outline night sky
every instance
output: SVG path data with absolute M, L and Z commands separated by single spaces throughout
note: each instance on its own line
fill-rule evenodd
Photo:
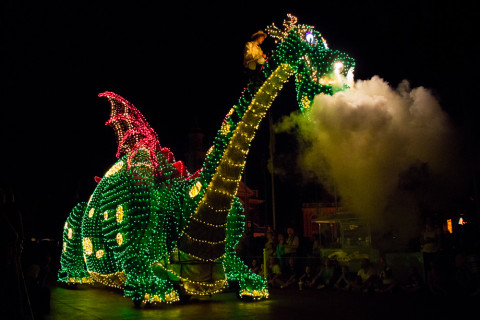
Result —
M 199 127 L 204 133 L 209 146 L 225 115 L 240 96 L 244 84 L 242 77 L 242 51 L 251 34 L 274 22 L 280 26 L 287 13 L 295 14 L 301 23 L 315 26 L 322 34 L 331 48 L 346 52 L 356 59 L 355 78 L 366 80 L 377 74 L 395 87 L 404 79 L 409 80 L 412 87 L 423 86 L 432 91 L 461 134 L 467 161 L 476 163 L 473 169 L 478 170 L 478 103 L 475 96 L 479 86 L 477 65 L 478 51 L 474 51 L 476 19 L 473 8 L 458 1 L 404 1 L 396 3 L 313 1 L 307 4 L 297 1 L 285 6 L 227 1 L 215 6 L 204 2 L 191 3 L 179 1 L 166 5 L 159 1 L 101 4 L 85 1 L 22 1 L 6 0 L 1 3 L 1 76 L 4 83 L 1 87 L 1 185 L 13 188 L 28 223 L 46 236 L 59 237 L 64 220 L 75 203 L 86 200 L 95 187 L 94 176 L 102 176 L 115 160 L 116 144 L 113 129 L 104 125 L 109 115 L 109 103 L 96 95 L 107 90 L 119 94 L 131 102 L 141 111 L 158 134 L 162 146 L 171 148 L 178 160 L 184 160 L 189 130 Z M 267 185 L 266 162 L 268 158 L 265 122 L 252 146 L 252 152 L 246 168 L 247 183 L 265 198 Z M 273 118 L 277 119 L 297 109 L 293 87 L 290 83 L 272 106 Z M 282 199 L 289 210 L 298 210 L 302 200 L 297 176 L 294 183 L 279 179 L 279 192 L 295 196 Z M 287 152 L 293 137 L 284 136 L 277 139 L 277 153 Z M 268 53 L 274 43 L 268 38 L 262 47 Z

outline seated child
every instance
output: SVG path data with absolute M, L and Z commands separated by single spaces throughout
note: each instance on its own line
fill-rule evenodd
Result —
M 278 287 L 282 284 L 281 280 L 281 276 L 282 276 L 281 270 L 276 258 L 272 257 L 270 257 L 268 261 L 267 272 L 267 280 L 269 285 L 274 287 Z
M 311 266 L 307 265 L 305 268 L 305 271 L 303 275 L 301 276 L 300 276 L 298 284 L 299 284 L 299 289 L 301 290 L 304 288 L 312 288 L 314 283 L 314 274 L 313 274 Z
M 322 289 L 326 287 L 332 287 L 334 281 L 335 269 L 330 259 L 325 259 L 324 264 L 324 266 L 320 269 L 319 273 L 315 276 L 314 281 L 314 282 L 317 286 L 317 289 Z
M 341 269 L 341 273 L 334 285 L 335 288 L 342 291 L 349 291 L 351 288 L 351 279 L 352 281 L 349 271 L 348 266 L 344 265 Z
M 375 291 L 378 292 L 388 292 L 392 293 L 396 287 L 398 285 L 393 277 L 393 275 L 392 270 L 386 265 L 385 260 L 382 259 L 380 262 L 379 269 L 377 275 L 377 283 Z

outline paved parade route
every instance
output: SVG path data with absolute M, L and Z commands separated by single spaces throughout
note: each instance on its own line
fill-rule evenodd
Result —
M 448 316 L 458 317 L 465 313 L 473 301 L 465 300 L 453 302 L 450 298 L 425 295 L 412 296 L 401 293 L 397 294 L 368 294 L 340 292 L 284 290 L 277 289 L 271 290 L 271 296 L 268 300 L 256 302 L 245 302 L 237 300 L 234 293 L 225 293 L 194 299 L 187 303 L 168 305 L 161 305 L 145 308 L 135 309 L 131 301 L 123 297 L 121 292 L 105 288 L 94 288 L 86 286 L 73 289 L 53 287 L 51 291 L 51 313 L 44 319 L 69 319 L 73 320 L 90 319 L 191 319 L 294 319 L 327 319 L 333 317 L 340 319 L 422 319 L 435 318 L 444 319 Z

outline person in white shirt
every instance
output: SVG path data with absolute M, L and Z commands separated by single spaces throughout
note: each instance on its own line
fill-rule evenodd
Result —
M 357 291 L 361 291 L 366 292 L 373 288 L 373 282 L 375 273 L 368 259 L 362 259 L 361 266 L 357 273 L 357 277 L 356 278 L 351 284 L 353 289 Z
M 265 62 L 266 56 L 263 52 L 260 46 L 263 42 L 267 36 L 267 34 L 260 30 L 251 36 L 252 41 L 246 43 L 244 50 L 244 59 L 243 64 L 248 76 L 250 81 L 257 80 L 261 68 Z

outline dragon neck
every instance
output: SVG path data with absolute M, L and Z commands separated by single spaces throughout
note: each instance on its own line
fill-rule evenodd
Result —
M 211 260 L 217 259 L 224 253 L 225 225 L 228 213 L 235 198 L 251 143 L 258 129 L 260 123 L 279 92 L 294 72 L 288 64 L 284 63 L 274 67 L 260 86 L 255 88 L 249 96 L 244 93 L 240 99 L 239 106 L 234 106 L 227 116 L 220 130 L 212 150 L 206 159 L 200 179 L 207 183 L 196 210 L 191 217 L 191 221 L 178 240 L 178 249 L 204 259 Z M 219 249 L 206 249 L 206 243 Z
M 235 125 L 224 122 L 223 127 L 232 127 L 230 137 L 205 192 L 202 202 L 215 209 L 218 212 L 227 211 L 231 208 L 231 203 L 236 194 L 246 160 L 249 152 L 250 144 L 256 134 L 260 123 L 265 116 L 272 103 L 293 72 L 292 68 L 287 64 L 280 64 L 270 74 L 264 82 L 252 96 L 245 111 L 239 120 Z

